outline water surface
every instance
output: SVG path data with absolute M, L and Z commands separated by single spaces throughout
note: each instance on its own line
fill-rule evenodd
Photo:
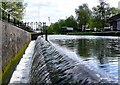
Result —
M 106 73 L 111 76 L 116 80 L 118 81 L 118 59 L 120 56 L 120 39 L 119 37 L 105 36 L 107 37 L 99 36 L 74 36 L 58 35 L 53 35 L 49 36 L 50 41 L 51 41 L 56 44 L 57 44 L 63 48 L 67 48 L 67 49 L 76 53 L 78 57 L 80 57 L 85 64 L 89 67 L 93 68 L 98 71 L 101 72 Z

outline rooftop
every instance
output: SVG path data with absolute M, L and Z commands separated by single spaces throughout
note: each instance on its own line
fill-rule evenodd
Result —
M 120 14 L 116 14 L 118 15 L 112 16 L 113 17 L 109 18 L 108 22 L 109 20 L 109 22 L 116 21 L 120 20 Z

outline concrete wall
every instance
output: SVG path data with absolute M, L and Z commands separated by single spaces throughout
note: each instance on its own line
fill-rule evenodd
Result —
M 3 26 L 1 27 L 0 27 L 0 31 L 2 31 L 2 35 L 0 35 L 2 38 L 2 48 L 1 47 L 0 49 L 2 49 L 2 54 L 1 52 L 0 54 L 2 55 L 2 68 L 3 70 L 9 60 L 16 54 L 17 54 L 17 53 L 23 45 L 27 42 L 31 40 L 31 34 L 15 26 L 13 26 L 13 25 L 6 22 L 0 21 L 0 26 Z

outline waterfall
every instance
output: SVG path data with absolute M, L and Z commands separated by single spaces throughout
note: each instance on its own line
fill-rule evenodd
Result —
M 29 82 L 30 78 L 31 64 L 32 66 L 31 62 L 32 64 L 32 58 L 34 51 L 35 41 L 31 41 L 25 52 L 25 53 L 17 66 L 15 71 L 14 71 L 10 80 L 10 83 L 8 84 L 17 83 L 29 83 L 30 81 Z
M 75 59 L 68 57 L 71 55 L 67 55 L 58 51 L 51 43 L 44 40 L 43 38 L 39 37 L 38 37 L 36 41 L 32 41 L 29 45 L 25 52 L 22 59 L 21 59 L 19 64 L 17 65 L 16 69 L 13 74 L 9 84 L 18 83 L 28 83 L 33 85 L 36 84 L 42 84 L 59 85 L 67 84 L 74 85 L 72 84 L 83 85 L 99 85 L 104 85 L 104 83 L 107 83 L 107 85 L 119 85 L 117 84 L 112 84 L 113 81 L 109 81 L 109 79 L 105 77 L 101 74 L 95 71 L 93 70 L 95 69 L 90 69 L 83 64 L 81 63 L 77 64 Z
M 76 61 L 75 61 L 71 58 L 66 55 L 61 53 L 57 50 L 56 49 L 51 43 L 44 40 L 43 38 L 39 37 L 38 38 L 36 41 L 35 49 L 34 51 L 32 67 L 31 74 L 31 83 L 40 83 L 38 84 L 44 83 L 48 83 L 54 85 L 61 85 L 66 83 L 67 84 L 73 84 L 88 85 L 92 85 L 94 83 L 110 83 L 113 81 L 110 81 L 106 78 L 92 69 L 87 68 L 84 64 L 76 64 Z

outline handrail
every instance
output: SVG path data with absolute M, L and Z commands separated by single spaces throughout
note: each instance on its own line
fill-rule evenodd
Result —
M 13 24 L 13 25 L 18 27 L 29 32 L 33 32 L 32 28 L 31 27 L 26 25 L 27 24 L 22 22 L 24 21 L 19 21 L 21 20 L 16 17 L 12 15 L 12 14 L 5 10 L 0 6 L 0 20 L 5 21 L 7 21 L 9 23 Z

